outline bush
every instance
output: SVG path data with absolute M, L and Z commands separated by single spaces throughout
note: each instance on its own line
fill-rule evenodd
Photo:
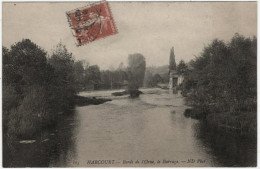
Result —
M 19 96 L 17 92 L 16 92 L 14 87 L 10 86 L 3 86 L 3 111 L 7 112 L 8 111 L 12 109 L 13 107 L 17 107 L 19 104 L 20 97 Z
M 17 108 L 13 108 L 10 112 L 10 119 L 8 125 L 8 131 L 9 133 L 19 137 L 29 137 L 33 136 L 34 133 L 42 128 L 50 125 L 54 123 L 56 116 L 57 118 L 56 113 L 53 112 L 48 102 L 49 99 L 44 88 L 38 87 L 33 87 L 28 93 L 22 101 L 20 106 Z
M 250 39 L 236 34 L 229 43 L 225 43 L 219 40 L 214 40 L 211 44 L 204 48 L 204 49 L 200 56 L 190 63 L 190 70 L 185 74 L 183 87 L 186 94 L 187 92 L 187 102 L 192 106 L 199 106 L 203 109 L 213 112 L 226 112 L 230 111 L 234 112 L 247 111 L 256 111 L 256 38 Z
M 3 128 L 4 134 L 7 131 L 9 118 L 11 109 L 17 108 L 19 104 L 20 97 L 19 96 L 15 90 L 14 87 L 10 86 L 3 86 L 3 102 L 2 106 L 3 106 L 2 110 L 3 114 L 2 115 Z

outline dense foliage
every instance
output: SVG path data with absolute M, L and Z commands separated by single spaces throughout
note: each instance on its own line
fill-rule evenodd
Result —
M 182 59 L 177 66 L 177 70 L 176 68 L 178 75 L 183 75 L 187 72 L 188 68 L 188 67 L 184 61 Z
M 255 37 L 252 39 L 243 37 L 238 34 L 236 34 L 228 44 L 220 40 L 215 40 L 205 48 L 199 57 L 190 62 L 190 68 L 186 72 L 183 87 L 183 93 L 187 95 L 187 102 L 196 110 L 207 116 L 207 118 L 215 119 L 219 123 L 239 128 L 256 129 L 257 84 L 257 64 L 257 41 Z
M 57 113 L 67 108 L 73 104 L 73 97 L 79 90 L 75 75 L 77 70 L 71 53 L 69 53 L 64 45 L 58 44 L 49 58 L 47 58 L 47 52 L 46 52 L 28 39 L 25 39 L 12 45 L 10 50 L 9 50 L 3 46 L 3 121 L 4 133 L 8 133 L 8 135 L 27 138 L 32 136 L 37 131 L 43 128 L 54 124 L 57 119 Z

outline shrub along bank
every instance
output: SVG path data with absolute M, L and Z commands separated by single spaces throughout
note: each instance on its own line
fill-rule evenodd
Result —
M 190 115 L 199 118 L 203 118 L 207 120 L 209 125 L 215 125 L 220 127 L 224 127 L 232 129 L 239 130 L 244 133 L 250 132 L 256 134 L 257 91 L 257 40 L 255 37 L 251 39 L 250 38 L 246 38 L 238 34 L 235 34 L 231 41 L 226 43 L 220 40 L 214 40 L 211 44 L 204 48 L 203 52 L 195 59 L 191 61 L 184 75 L 184 81 L 182 87 L 182 93 L 187 96 L 186 98 L 187 104 L 194 108 L 185 112 L 186 115 Z

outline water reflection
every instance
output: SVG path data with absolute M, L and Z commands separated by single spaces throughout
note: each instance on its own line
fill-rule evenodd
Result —
M 197 164 L 180 163 L 176 164 L 160 164 L 160 166 L 212 166 L 213 164 L 209 155 L 197 147 L 196 138 L 194 137 L 192 125 L 198 120 L 188 119 L 183 116 L 183 113 L 186 108 L 183 103 L 183 98 L 178 95 L 169 94 L 169 91 L 165 90 L 152 89 L 150 90 L 144 90 L 145 94 L 136 99 L 131 99 L 127 97 L 121 97 L 100 105 L 94 105 L 76 108 L 78 118 L 80 119 L 80 123 L 78 127 L 77 139 L 75 141 L 75 148 L 77 153 L 77 157 L 71 157 L 70 161 L 74 160 L 79 162 L 76 166 L 85 167 L 83 166 L 98 166 L 94 165 L 87 164 L 87 160 L 104 159 L 110 159 L 118 162 L 115 166 L 132 166 L 134 165 L 123 165 L 121 161 L 126 160 L 174 160 L 185 161 L 190 158 L 198 159 L 199 158 L 206 160 L 206 163 Z M 143 164 L 136 164 L 135 166 L 143 166 Z M 59 166 L 59 164 L 55 164 L 52 166 Z M 97 165 L 100 167 L 103 165 Z
M 72 157 L 77 157 L 77 151 L 75 150 L 75 146 L 76 136 L 78 132 L 78 125 L 80 124 L 80 120 L 78 118 L 76 110 L 74 110 L 74 111 L 62 117 L 56 129 L 56 137 L 54 137 L 53 142 L 55 142 L 56 143 L 55 148 L 51 154 L 52 158 L 49 165 L 51 167 L 57 166 L 62 167 L 69 167 L 72 162 L 73 164 Z
M 75 141 L 73 136 L 77 133 L 74 126 L 77 122 L 76 117 L 74 112 L 69 112 L 68 114 L 60 116 L 59 122 L 57 126 L 47 131 L 43 131 L 39 133 L 36 138 L 36 142 L 31 144 L 23 144 L 19 143 L 19 140 L 15 140 L 14 138 L 4 137 L 3 142 L 3 167 L 45 167 L 51 166 L 52 163 L 58 164 L 60 166 L 68 166 L 63 162 L 67 162 L 69 156 L 75 156 L 76 158 L 75 146 L 73 145 Z
M 252 136 L 241 136 L 240 133 L 236 133 L 219 128 L 218 129 L 210 128 L 206 123 L 200 122 L 202 123 L 197 123 L 194 127 L 195 134 L 198 139 L 201 140 L 203 145 L 207 147 L 212 155 L 215 159 L 221 166 L 232 167 L 255 167 L 257 163 L 257 138 Z
M 59 122 L 56 128 L 49 131 L 40 133 L 36 143 L 30 144 L 21 144 L 10 140 L 4 140 L 4 166 L 13 167 L 100 167 L 103 165 L 88 164 L 87 160 L 115 160 L 117 163 L 113 166 L 129 167 L 127 166 L 137 167 L 135 166 L 143 167 L 148 165 L 138 164 L 122 164 L 122 160 L 174 160 L 180 162 L 175 164 L 167 163 L 163 163 L 155 166 L 168 167 L 174 167 L 183 166 L 187 167 L 236 166 L 256 166 L 256 139 L 241 138 L 240 136 L 232 136 L 227 133 L 213 131 L 197 120 L 185 117 L 183 113 L 186 108 L 182 97 L 166 90 L 156 89 L 143 90 L 144 94 L 136 99 L 131 99 L 125 96 L 116 98 L 112 101 L 99 105 L 92 105 L 80 107 L 76 107 L 74 111 L 60 116 Z M 111 97 L 112 92 L 97 92 L 97 96 L 102 94 L 102 97 Z M 187 163 L 188 159 L 204 160 L 204 163 Z M 95 96 L 94 92 L 89 93 L 80 93 L 84 96 Z

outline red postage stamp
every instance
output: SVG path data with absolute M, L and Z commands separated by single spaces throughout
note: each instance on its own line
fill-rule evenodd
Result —
M 73 30 L 72 31 L 74 36 L 76 37 L 77 45 L 80 46 L 98 39 L 106 37 L 117 33 L 117 30 L 113 19 L 111 13 L 110 9 L 107 2 L 100 2 L 102 3 L 97 3 L 88 7 L 83 8 L 74 10 L 66 13 L 67 15 L 70 26 Z

